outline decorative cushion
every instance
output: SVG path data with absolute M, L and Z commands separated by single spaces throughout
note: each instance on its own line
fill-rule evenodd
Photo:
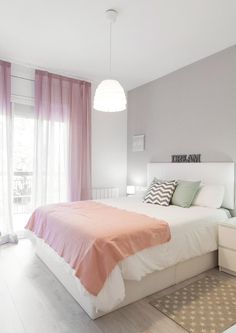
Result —
M 161 181 L 155 177 L 154 177 L 150 185 L 149 186 L 148 191 L 152 186 L 152 185 L 157 183 L 161 183 Z
M 223 202 L 225 189 L 223 185 L 211 185 L 203 184 L 199 189 L 193 201 L 192 205 L 213 208 L 219 208 L 221 207 Z
M 173 195 L 172 200 L 172 204 L 178 206 L 185 208 L 189 208 L 190 207 L 199 188 L 201 182 L 199 181 L 188 181 L 178 180 L 178 184 Z
M 149 192 L 154 184 L 161 183 L 161 181 L 160 181 L 155 177 L 154 177 L 151 183 L 148 187 L 147 190 L 146 190 L 144 195 L 143 198 L 144 200 L 146 193 L 148 193 Z
M 152 182 L 144 197 L 144 202 L 153 204 L 157 204 L 163 206 L 168 206 L 170 203 L 173 194 L 177 185 L 177 181 L 167 181 L 162 183 L 158 183 Z

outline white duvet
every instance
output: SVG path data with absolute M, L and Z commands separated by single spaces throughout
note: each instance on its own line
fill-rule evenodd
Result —
M 217 224 L 225 220 L 229 217 L 229 211 L 222 209 L 216 209 L 193 206 L 189 208 L 183 208 L 175 206 L 163 207 L 151 204 L 143 203 L 142 199 L 134 196 L 126 198 L 100 200 L 100 202 L 119 208 L 128 210 L 165 220 L 169 224 L 171 232 L 171 241 L 162 245 L 143 250 L 127 258 L 119 263 L 114 269 L 105 283 L 103 288 L 96 297 L 88 293 L 83 287 L 78 278 L 78 288 L 83 295 L 89 297 L 89 301 L 95 306 L 97 310 L 105 311 L 109 311 L 121 302 L 125 296 L 124 280 L 140 280 L 146 275 L 152 272 L 165 269 L 178 263 L 203 254 L 213 251 L 217 249 Z M 58 256 L 58 260 L 73 274 L 73 271 L 67 263 L 65 263 L 64 259 Z

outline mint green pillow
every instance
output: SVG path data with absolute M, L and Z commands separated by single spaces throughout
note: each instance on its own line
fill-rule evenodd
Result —
M 178 184 L 173 195 L 171 204 L 185 208 L 189 208 L 191 205 L 198 190 L 200 186 L 201 181 L 188 181 L 178 180 Z

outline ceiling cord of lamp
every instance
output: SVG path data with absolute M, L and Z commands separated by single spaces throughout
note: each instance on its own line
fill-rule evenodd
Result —
M 125 93 L 123 88 L 120 83 L 116 80 L 112 78 L 112 25 L 116 20 L 118 13 L 115 9 L 110 9 L 105 12 L 107 18 L 110 22 L 109 48 L 109 79 L 103 80 L 98 86 L 95 93 L 94 100 L 94 109 L 99 111 L 108 112 L 117 112 L 125 110 L 127 102 Z

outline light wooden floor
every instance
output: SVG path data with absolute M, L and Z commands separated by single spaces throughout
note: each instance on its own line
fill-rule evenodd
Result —
M 147 303 L 154 297 L 152 296 L 127 306 L 126 307 L 93 321 L 89 318 L 78 304 L 68 293 L 60 283 L 34 253 L 29 240 L 21 240 L 18 245 L 8 245 L 0 247 L 0 332 L 5 333 L 121 333 L 181 333 L 186 332 L 171 320 Z M 181 286 L 195 280 L 195 278 L 176 286 L 172 287 L 155 295 L 161 295 L 177 289 Z M 223 274 L 213 269 L 209 274 Z M 232 282 L 236 284 L 236 278 L 232 278 Z

